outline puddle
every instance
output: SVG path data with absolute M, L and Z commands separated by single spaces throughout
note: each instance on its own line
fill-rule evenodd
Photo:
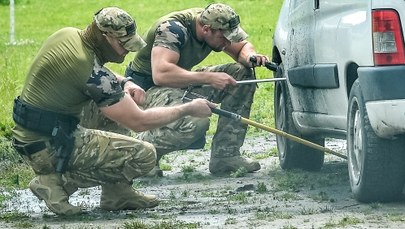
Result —
M 2 191 L 1 194 L 8 197 L 13 196 L 10 200 L 3 202 L 4 207 L 2 209 L 2 213 L 9 212 L 15 212 L 33 215 L 43 214 L 45 212 L 52 214 L 48 209 L 45 204 L 45 202 L 40 200 L 35 196 L 32 193 L 29 189 L 22 190 L 15 190 L 13 193 Z M 90 210 L 94 208 L 99 206 L 101 191 L 100 187 L 95 187 L 91 188 L 85 189 L 80 189 L 72 195 L 69 199 L 69 201 L 72 205 L 84 207 L 86 210 Z

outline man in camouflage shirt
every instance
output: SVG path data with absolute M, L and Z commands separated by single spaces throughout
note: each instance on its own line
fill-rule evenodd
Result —
M 126 77 L 130 77 L 138 84 L 146 90 L 147 97 L 144 108 L 181 104 L 184 89 L 191 85 L 211 85 L 194 91 L 202 95 L 209 96 L 215 103 L 221 103 L 221 108 L 239 114 L 244 117 L 248 118 L 253 100 L 256 85 L 250 84 L 236 85 L 236 81 L 253 79 L 251 57 L 256 57 L 256 65 L 264 65 L 268 58 L 255 52 L 253 45 L 246 40 L 247 35 L 240 26 L 240 18 L 230 6 L 218 3 L 209 5 L 205 8 L 194 8 L 172 13 L 157 20 L 151 27 L 146 35 L 147 46 L 136 54 L 126 71 Z M 260 163 L 240 157 L 240 148 L 243 144 L 248 126 L 224 117 L 219 117 L 217 129 L 212 142 L 211 155 L 209 169 L 212 174 L 221 174 L 233 172 L 243 167 L 249 172 L 260 170 Z M 140 139 L 150 142 L 156 147 L 158 159 L 165 154 L 177 150 L 203 147 L 205 143 L 205 134 L 209 127 L 209 118 L 185 117 L 164 127 L 143 132 L 139 135 Z M 234 59 L 237 63 L 233 63 L 201 68 L 192 72 L 192 68 L 205 59 L 212 52 L 224 52 Z M 158 163 L 151 174 L 162 175 Z
M 138 209 L 154 207 L 158 204 L 158 199 L 152 195 L 146 195 L 132 188 L 133 179 L 148 173 L 156 164 L 156 151 L 152 144 L 123 135 L 111 132 L 85 128 L 77 124 L 83 107 L 91 101 L 95 103 L 103 115 L 125 127 L 138 132 L 160 127 L 186 116 L 208 117 L 211 113 L 212 103 L 202 99 L 189 104 L 143 110 L 137 107 L 145 101 L 145 92 L 138 86 L 113 73 L 103 65 L 108 62 L 122 63 L 129 51 L 137 51 L 146 45 L 136 32 L 136 24 L 132 17 L 120 8 L 108 7 L 102 9 L 95 14 L 93 22 L 84 30 L 68 27 L 60 30 L 51 35 L 43 45 L 30 68 L 21 94 L 15 101 L 13 116 L 16 123 L 13 133 L 13 145 L 35 172 L 36 176 L 29 184 L 30 189 L 39 199 L 43 199 L 52 212 L 62 215 L 73 215 L 81 212 L 81 208 L 69 204 L 69 196 L 79 189 L 101 185 L 102 190 L 100 202 L 100 208 L 107 210 Z M 72 148 L 63 170 L 59 171 L 60 152 Z M 62 142 L 63 147 L 59 147 L 58 137 L 61 130 L 63 134 L 62 140 L 74 140 L 70 142 Z

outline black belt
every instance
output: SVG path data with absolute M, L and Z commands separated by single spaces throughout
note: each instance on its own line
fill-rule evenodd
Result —
M 146 91 L 151 87 L 156 85 L 154 83 L 151 75 L 146 74 L 134 71 L 128 66 L 125 72 L 125 77 L 131 77 L 137 85 L 144 89 Z
M 79 119 L 73 116 L 57 113 L 49 110 L 45 110 L 29 104 L 21 100 L 19 96 L 14 100 L 13 113 L 13 120 L 23 128 L 43 134 L 47 136 L 51 136 L 53 131 L 54 127 L 58 126 L 62 126 L 66 130 L 74 130 L 79 122 Z
M 13 146 L 16 150 L 19 153 L 23 155 L 29 156 L 46 148 L 46 144 L 45 141 L 41 141 L 30 143 L 24 143 L 19 141 L 15 139 L 13 139 Z

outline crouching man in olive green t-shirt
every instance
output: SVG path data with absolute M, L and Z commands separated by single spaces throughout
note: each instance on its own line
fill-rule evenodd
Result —
M 148 173 L 156 164 L 156 151 L 154 146 L 147 142 L 116 133 L 94 129 L 87 129 L 78 124 L 83 107 L 93 101 L 104 116 L 119 124 L 121 128 L 126 128 L 139 132 L 163 126 L 185 116 L 207 117 L 211 115 L 211 109 L 214 105 L 206 100 L 200 99 L 187 104 L 143 110 L 137 106 L 145 101 L 145 92 L 138 86 L 116 75 L 103 65 L 108 62 L 122 63 L 129 51 L 138 51 L 146 45 L 136 32 L 136 22 L 124 11 L 115 7 L 107 7 L 96 13 L 93 22 L 84 30 L 73 28 L 64 28 L 51 35 L 43 45 L 30 68 L 21 95 L 15 99 L 13 117 L 16 123 L 13 133 L 13 145 L 33 169 L 36 175 L 29 185 L 30 189 L 39 199 L 43 199 L 52 212 L 62 215 L 73 215 L 82 212 L 81 208 L 69 204 L 69 196 L 79 189 L 101 185 L 102 189 L 100 204 L 101 208 L 107 210 L 138 209 L 158 206 L 158 198 L 152 195 L 146 195 L 132 188 L 133 179 Z

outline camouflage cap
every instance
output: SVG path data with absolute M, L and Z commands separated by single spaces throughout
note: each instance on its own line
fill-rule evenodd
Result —
M 137 29 L 135 21 L 133 19 L 128 13 L 121 9 L 116 7 L 107 7 L 102 9 L 95 14 L 94 19 L 98 28 L 103 32 L 110 36 L 118 38 L 123 46 L 126 50 L 134 52 L 139 50 L 146 46 L 146 42 L 136 33 L 136 29 Z
M 223 31 L 223 35 L 231 42 L 239 42 L 245 40 L 248 36 L 246 32 L 240 27 L 240 20 L 239 15 L 237 15 L 233 9 L 227 5 L 219 3 L 214 4 L 209 4 L 201 14 L 201 20 L 203 24 L 208 25 L 214 29 L 219 29 Z

